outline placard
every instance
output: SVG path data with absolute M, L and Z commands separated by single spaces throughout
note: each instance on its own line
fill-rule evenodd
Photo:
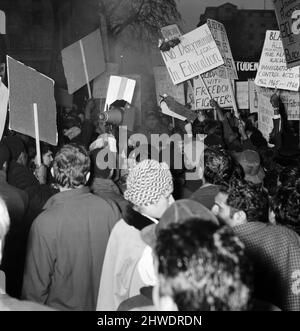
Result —
M 7 112 L 7 109 L 9 97 L 9 92 L 6 86 L 0 81 L 0 139 L 1 141 L 4 130 L 6 121 Z
M 5 12 L 0 10 L 0 34 L 6 34 L 6 16 Z
M 106 67 L 104 58 L 104 54 L 100 30 L 98 29 L 89 35 L 75 43 L 62 50 L 62 60 L 65 74 L 68 86 L 68 91 L 71 95 L 82 87 L 87 84 L 87 79 L 85 71 L 85 67 L 86 65 L 88 80 L 89 82 L 104 72 Z
M 261 132 L 267 141 L 269 141 L 269 136 L 273 129 L 273 119 L 274 111 L 272 106 L 270 102 L 270 98 L 260 93 L 258 96 L 258 128 Z
M 195 104 L 194 105 L 195 109 L 211 109 L 210 102 L 210 97 L 217 101 L 220 107 L 224 108 L 233 106 L 232 101 L 231 93 L 230 92 L 229 83 L 228 79 L 221 78 L 218 74 L 218 69 L 206 73 L 201 75 L 211 96 L 207 95 L 207 94 L 205 89 L 199 77 L 194 78 L 194 100 Z
M 249 109 L 249 86 L 248 81 L 238 81 L 240 82 L 236 82 L 236 98 L 237 104 L 239 109 Z
M 178 84 L 218 67 L 224 63 L 219 50 L 207 24 L 205 24 L 185 35 L 180 37 L 181 43 L 165 52 L 161 52 L 164 61 L 174 85 Z
M 300 65 L 300 0 L 291 0 L 287 1 L 277 0 L 273 0 L 276 15 L 281 35 L 287 67 L 288 68 L 292 68 L 296 66 Z
M 248 80 L 249 92 L 249 101 L 250 113 L 258 112 L 258 96 L 259 90 L 258 92 L 259 87 L 256 86 L 254 82 L 254 79 L 250 79 Z
M 171 96 L 177 101 L 182 104 L 185 104 L 184 88 L 183 84 L 174 85 L 171 79 L 167 69 L 165 66 L 159 66 L 153 68 L 156 90 L 157 104 L 160 105 L 160 101 L 162 100 L 161 96 L 165 94 Z
M 271 30 L 267 30 L 259 67 L 255 80 L 255 84 L 262 87 L 276 88 L 285 90 L 298 91 L 300 82 L 300 66 L 289 69 L 287 69 L 282 43 L 279 31 Z
M 224 65 L 226 66 L 229 77 L 229 78 L 233 80 L 238 79 L 238 77 L 234 61 L 231 50 L 230 45 L 226 31 L 226 30 L 223 24 L 217 21 L 208 18 L 207 23 L 214 38 L 217 45 L 218 46 L 221 53 L 224 61 Z
M 54 81 L 48 77 L 27 66 L 22 63 L 15 60 L 7 55 L 8 72 L 9 92 L 10 124 L 10 129 L 35 138 L 33 103 L 37 104 L 39 124 L 39 130 L 40 140 L 48 143 L 52 145 L 57 145 L 56 106 L 54 95 Z
M 94 79 L 93 84 L 93 97 L 96 98 L 106 98 L 107 91 L 109 83 L 110 76 L 113 75 L 117 75 L 119 74 L 120 66 L 118 63 L 106 63 L 106 71 Z

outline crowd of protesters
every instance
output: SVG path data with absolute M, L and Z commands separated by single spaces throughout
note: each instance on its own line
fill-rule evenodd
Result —
M 118 127 L 113 128 L 92 120 L 96 105 L 91 99 L 82 112 L 75 108 L 63 110 L 58 119 L 59 139 L 58 147 L 41 143 L 42 165 L 37 167 L 35 144 L 33 139 L 16 132 L 6 131 L 0 143 L 0 310 L 104 310 L 115 311 L 142 310 L 219 311 L 242 310 L 300 310 L 300 156 L 293 127 L 289 123 L 279 95 L 275 94 L 269 99 L 274 109 L 273 130 L 267 140 L 258 129 L 257 114 L 241 113 L 235 114 L 230 110 L 223 109 L 212 99 L 210 105 L 216 116 L 214 120 L 209 111 L 198 111 L 198 117 L 192 122 L 172 122 L 157 109 L 146 113 L 143 127 L 138 131 L 148 139 L 148 144 L 136 146 L 129 137 L 129 146 L 125 156 L 114 136 Z M 162 157 L 162 148 L 151 146 L 151 136 L 155 134 L 189 136 L 180 144 L 172 143 L 170 161 L 167 165 Z M 128 168 L 104 166 L 105 160 L 103 152 L 107 146 L 116 160 L 128 159 Z M 176 154 L 184 161 L 182 168 L 174 167 Z M 146 153 L 135 153 L 137 146 Z M 111 147 L 111 137 L 116 144 L 115 148 Z

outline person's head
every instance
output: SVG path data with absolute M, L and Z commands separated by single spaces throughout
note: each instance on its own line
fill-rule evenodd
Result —
M 255 184 L 260 184 L 262 183 L 265 176 L 264 170 L 263 169 L 261 165 L 260 158 L 259 154 L 256 151 L 252 150 L 245 150 L 239 155 L 238 160 L 239 163 L 242 167 L 244 171 L 245 175 L 245 180 L 251 182 Z
M 9 149 L 11 157 L 11 160 L 16 162 L 22 165 L 26 166 L 28 161 L 28 155 L 26 151 L 25 146 L 22 140 L 17 136 L 10 136 L 6 138 L 3 141 Z
M 167 228 L 159 232 L 155 249 L 155 264 L 157 272 L 158 284 L 153 291 L 153 300 L 158 310 L 175 311 L 227 311 L 248 310 L 252 292 L 252 267 L 244 252 L 244 247 L 240 240 L 233 234 L 230 228 L 226 227 L 221 228 L 210 222 L 204 222 L 198 218 L 192 218 L 183 224 L 172 224 Z
M 102 148 L 97 148 L 91 151 L 90 153 L 91 163 L 91 167 L 93 178 L 109 179 L 113 177 L 114 169 L 109 167 L 109 163 L 105 169 L 102 161 L 107 162 L 107 160 L 103 160 L 102 158 L 101 151 L 103 150 L 103 146 Z M 113 157 L 113 154 L 111 153 L 110 157 Z M 107 158 L 108 160 L 108 154 L 107 156 L 106 154 Z
M 45 145 L 41 147 L 42 158 L 42 162 L 47 168 L 51 168 L 53 160 L 53 154 L 51 149 L 49 145 Z
M 300 181 L 299 179 L 292 185 L 281 185 L 276 192 L 271 201 L 271 208 L 275 215 L 275 222 L 288 227 L 294 230 L 300 235 Z
M 231 157 L 222 149 L 218 149 L 206 148 L 204 152 L 204 178 L 206 183 L 218 185 L 222 184 L 225 180 L 226 183 L 230 178 L 232 174 L 233 170 L 233 165 Z
M 127 189 L 124 193 L 125 199 L 132 203 L 139 212 L 148 216 L 159 219 L 174 200 L 172 196 L 173 188 L 173 181 L 172 176 L 167 164 L 147 159 L 137 164 L 129 173 L 126 182 Z
M 223 186 L 215 198 L 215 204 L 212 209 L 213 213 L 223 222 L 228 225 L 233 226 L 244 224 L 248 222 L 252 222 L 257 221 L 266 223 L 268 220 L 269 203 L 267 194 L 261 187 L 243 180 L 236 180 L 231 181 L 228 187 Z
M 0 196 L 0 264 L 1 264 L 3 248 L 4 246 L 4 242 L 5 236 L 8 231 L 10 222 L 9 216 L 6 204 L 2 198 Z
M 88 153 L 84 147 L 77 145 L 73 144 L 69 144 L 64 146 L 59 150 L 54 159 L 53 166 L 53 176 L 55 180 L 61 189 L 76 189 L 81 187 L 85 185 L 88 181 L 90 173 L 90 159 Z
M 294 186 L 296 182 L 300 177 L 300 171 L 298 166 L 290 166 L 283 168 L 279 175 L 279 181 L 282 186 Z
M 4 171 L 6 174 L 8 166 L 10 159 L 10 152 L 8 148 L 4 143 L 0 142 L 0 171 Z
M 160 121 L 158 113 L 151 111 L 146 116 L 145 121 L 146 119 L 145 124 L 148 129 L 153 130 L 157 129 L 158 126 Z
M 254 112 L 256 113 L 251 113 L 248 117 L 249 124 L 250 122 L 252 126 L 256 128 L 258 127 L 258 113 Z
M 197 113 L 197 117 L 199 122 L 204 122 L 207 118 L 207 116 L 205 110 L 198 110 Z

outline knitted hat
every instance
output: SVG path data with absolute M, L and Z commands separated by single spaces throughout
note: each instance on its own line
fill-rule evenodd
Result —
M 159 201 L 161 197 L 165 196 L 173 192 L 173 185 L 172 176 L 167 164 L 158 162 L 154 160 L 147 159 L 143 161 L 138 164 L 130 171 L 126 182 L 127 188 L 124 194 L 125 199 L 137 206 L 146 206 L 150 205 L 155 204 Z
M 177 201 L 170 206 L 165 212 L 161 218 L 158 224 L 149 225 L 141 231 L 141 235 L 144 242 L 146 242 L 149 246 L 154 247 L 156 242 L 156 239 L 160 230 L 165 229 L 171 224 L 176 223 L 184 223 L 189 219 L 195 217 L 199 218 L 204 221 L 208 221 L 213 223 L 219 226 L 219 223 L 215 215 L 208 209 L 200 203 L 195 201 L 186 199 L 182 199 Z

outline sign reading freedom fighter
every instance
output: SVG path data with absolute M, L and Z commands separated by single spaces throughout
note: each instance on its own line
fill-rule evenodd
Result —
M 226 66 L 229 77 L 229 78 L 234 80 L 239 78 L 238 77 L 234 60 L 232 54 L 229 41 L 227 35 L 226 30 L 223 24 L 217 21 L 208 18 L 207 23 L 218 47 L 222 55 L 224 61 L 224 65 Z
M 22 63 L 15 60 L 7 55 L 9 91 L 10 95 L 9 100 L 10 116 L 10 129 L 35 138 L 34 114 L 33 107 L 33 103 L 37 104 L 40 140 L 53 145 L 57 145 L 56 106 L 54 95 L 54 81 L 48 77 L 27 66 Z
M 233 106 L 232 101 L 231 93 L 230 92 L 229 83 L 228 79 L 221 78 L 218 74 L 218 68 L 202 75 L 202 77 L 210 94 L 210 96 L 206 94 L 206 90 L 202 83 L 200 77 L 194 78 L 194 95 L 195 109 L 211 109 L 210 102 L 210 97 L 217 101 L 220 107 L 224 108 Z
M 206 23 L 198 28 L 180 37 L 180 43 L 176 46 L 165 52 L 161 52 L 164 61 L 174 85 L 181 83 L 194 77 L 218 67 L 224 63 L 221 54 Z
M 291 0 L 287 1 L 277 0 L 273 0 L 274 5 L 277 19 L 281 34 L 282 42 L 283 42 L 285 58 L 286 58 L 287 68 L 291 68 L 296 66 L 300 64 L 300 0 Z
M 281 89 L 287 90 L 298 91 L 300 82 L 300 66 L 289 69 L 287 69 L 282 42 L 280 36 L 280 31 L 268 30 L 266 36 L 258 70 L 255 80 L 255 84 L 262 87 L 276 88 Z

